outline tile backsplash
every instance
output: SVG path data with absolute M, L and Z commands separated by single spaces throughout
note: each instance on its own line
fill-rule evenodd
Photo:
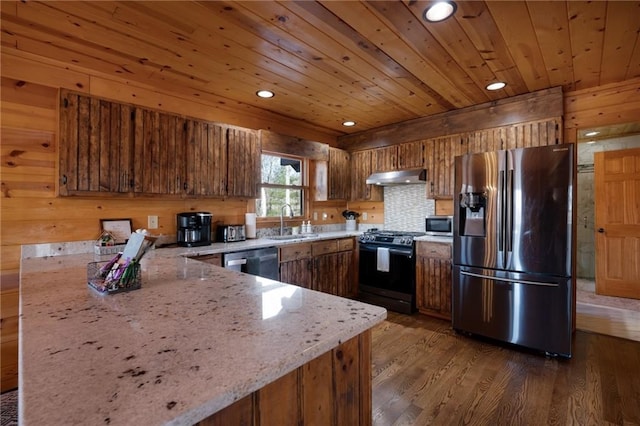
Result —
M 407 185 L 401 185 L 384 187 L 384 229 L 390 230 L 420 232 L 424 232 L 425 228 L 425 216 L 435 214 L 435 200 L 426 198 L 426 184 L 409 184 Z

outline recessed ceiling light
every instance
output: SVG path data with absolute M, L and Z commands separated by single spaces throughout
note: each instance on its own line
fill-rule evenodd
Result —
M 599 134 L 601 132 L 595 131 L 591 131 L 584 134 L 586 135 L 583 136 L 590 137 L 595 136 Z
M 444 20 L 448 18 L 454 14 L 457 8 L 456 2 L 451 1 L 437 1 L 430 6 L 425 10 L 423 15 L 425 19 L 430 22 L 439 22 Z
M 352 121 L 345 121 L 341 124 L 346 127 L 350 127 L 355 126 L 356 122 Z
M 260 90 L 255 94 L 259 97 L 264 98 L 271 98 L 275 96 L 274 92 L 267 90 Z
M 502 82 L 495 82 L 486 86 L 486 89 L 492 91 L 499 90 L 505 87 L 506 85 L 506 83 Z

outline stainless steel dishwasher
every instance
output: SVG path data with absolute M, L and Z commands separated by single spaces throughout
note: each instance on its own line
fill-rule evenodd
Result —
M 276 247 L 263 248 L 224 253 L 223 256 L 223 267 L 262 277 L 279 280 L 279 274 L 278 251 Z

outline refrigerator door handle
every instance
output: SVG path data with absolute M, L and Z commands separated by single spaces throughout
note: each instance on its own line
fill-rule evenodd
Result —
M 459 273 L 462 275 L 491 280 L 496 281 L 502 281 L 521 284 L 535 285 L 539 286 L 552 287 L 559 287 L 559 283 L 549 283 L 536 281 L 524 280 L 520 280 L 509 278 L 504 278 L 468 272 L 462 271 Z
M 505 240 L 505 249 L 508 253 L 513 251 L 513 169 L 509 169 L 507 172 L 506 189 L 506 209 Z
M 504 217 L 503 210 L 504 196 L 503 196 L 505 188 L 505 174 L 504 170 L 499 171 L 498 186 L 498 192 L 499 196 L 498 201 L 498 215 L 497 232 L 498 252 L 501 253 L 504 251 L 504 246 L 503 225 Z

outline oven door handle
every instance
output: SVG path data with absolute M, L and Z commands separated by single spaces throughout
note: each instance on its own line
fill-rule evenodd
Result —
M 386 248 L 390 249 L 389 250 L 390 255 L 398 255 L 403 256 L 408 258 L 412 258 L 413 256 L 413 252 L 410 248 L 405 250 L 386 247 L 378 246 L 372 246 L 361 244 L 360 245 L 360 251 L 376 252 L 379 247 Z

